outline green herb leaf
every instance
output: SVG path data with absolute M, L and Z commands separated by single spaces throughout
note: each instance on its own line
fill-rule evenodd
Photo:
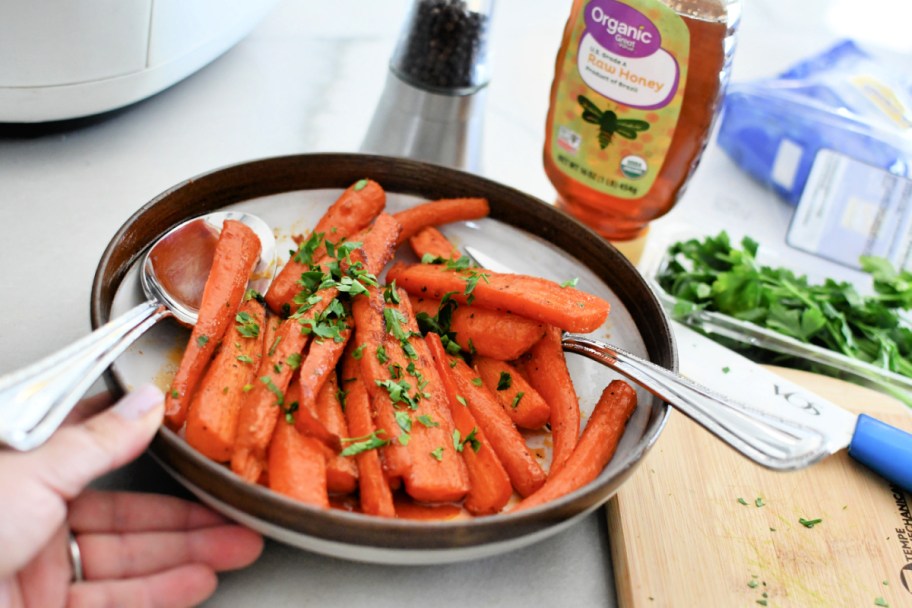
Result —
M 511 374 L 507 372 L 501 371 L 499 377 L 496 388 L 497 392 L 498 391 L 508 390 L 512 385 L 512 379 Z
M 443 456 L 444 448 L 443 446 L 439 446 L 429 454 L 438 461 L 443 461 Z
M 362 358 L 364 349 L 366 346 L 366 344 L 362 344 L 353 350 L 351 354 L 354 359 L 359 360 Z
M 197 339 L 197 343 L 198 347 L 202 348 L 203 347 L 209 342 L 209 337 L 205 335 L 200 335 Z
M 261 383 L 266 385 L 267 389 L 275 395 L 277 399 L 277 405 L 280 406 L 284 404 L 284 396 L 282 392 L 274 383 L 270 376 L 263 376 L 259 379 Z
M 524 391 L 519 391 L 521 392 L 517 392 L 513 399 L 511 403 L 511 408 L 517 408 L 521 400 L 524 396 Z
M 571 279 L 564 282 L 560 284 L 560 287 L 565 288 L 570 287 L 574 287 L 578 284 L 579 278 L 575 277 Z
M 809 529 L 822 522 L 822 518 L 818 518 L 810 520 L 803 518 L 799 518 L 799 523 L 805 527 Z
M 339 453 L 343 456 L 353 456 L 360 453 L 385 446 L 389 444 L 389 440 L 380 437 L 382 430 L 375 432 L 369 436 L 356 438 L 341 438 L 343 444 L 349 444 Z

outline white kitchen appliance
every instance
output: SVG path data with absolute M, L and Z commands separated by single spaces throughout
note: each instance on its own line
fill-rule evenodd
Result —
M 278 0 L 0 0 L 0 122 L 32 123 L 83 117 L 122 107 L 146 98 L 185 78 L 210 62 L 242 39 L 275 4 Z

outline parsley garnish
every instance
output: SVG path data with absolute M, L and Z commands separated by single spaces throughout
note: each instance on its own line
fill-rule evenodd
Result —
M 483 385 L 483 380 L 479 377 L 475 377 L 471 379 L 471 383 L 474 385 L 479 387 Z
M 250 356 L 246 355 L 239 355 L 235 358 L 239 361 L 243 363 L 251 364 L 255 361 Z
M 456 401 L 460 403 L 462 405 L 467 407 L 467 403 L 464 397 L 460 395 L 456 395 Z
M 282 339 L 282 336 L 276 336 L 276 337 L 273 343 L 267 353 L 270 357 L 274 355 L 275 351 L 277 348 Z
M 359 191 L 363 189 L 368 185 L 369 181 L 369 180 L 365 178 L 358 181 L 354 184 L 353 189 L 355 191 Z
M 561 288 L 574 287 L 578 284 L 579 278 L 575 277 L 562 283 L 560 285 Z
M 429 454 L 438 461 L 443 461 L 443 456 L 444 448 L 443 446 L 439 446 Z
M 246 312 L 239 312 L 235 317 L 235 321 L 239 324 L 235 326 L 237 331 L 242 337 L 249 338 L 254 338 L 259 337 L 260 327 L 253 316 Z
M 380 438 L 380 434 L 384 431 L 380 430 L 367 436 L 354 438 L 341 438 L 342 443 L 350 444 L 339 453 L 343 456 L 352 456 L 370 450 L 385 446 L 389 444 L 389 440 Z
M 289 407 L 283 407 L 283 411 L 285 420 L 288 424 L 294 424 L 295 420 L 294 418 L 294 414 L 299 408 L 299 404 L 296 400 L 287 406 Z
M 320 245 L 324 235 L 323 233 L 312 233 L 309 238 L 301 243 L 293 256 L 293 261 L 306 265 L 314 264 L 313 255 Z
M 366 345 L 362 344 L 356 348 L 352 351 L 351 355 L 354 359 L 359 360 L 362 358 L 364 349 Z
M 421 415 L 416 418 L 423 426 L 430 428 L 433 427 L 439 427 L 439 423 L 435 421 L 427 415 Z
M 282 392 L 274 383 L 271 377 L 267 376 L 260 377 L 260 382 L 266 385 L 267 389 L 275 395 L 277 399 L 277 405 L 282 406 L 284 403 L 284 396 Z
M 296 370 L 300 367 L 302 359 L 302 355 L 299 353 L 292 353 L 287 357 L 285 362 L 292 370 Z
M 524 392 L 520 391 L 514 397 L 514 398 L 511 403 L 511 408 L 517 408 L 521 400 L 524 396 Z
M 466 436 L 464 440 L 461 440 L 461 435 L 458 429 L 454 430 L 453 435 L 453 445 L 457 452 L 463 452 L 465 446 L 467 443 L 476 454 L 481 448 L 480 442 L 477 438 L 477 427 L 473 427 L 472 431 Z
M 179 391 L 176 389 L 172 389 L 170 394 L 172 398 L 176 398 L 175 399 L 179 397 Z
M 205 335 L 200 335 L 197 339 L 197 343 L 198 347 L 202 348 L 203 347 L 209 342 L 209 337 Z
M 254 289 L 248 288 L 245 292 L 243 298 L 244 302 L 251 300 L 255 300 L 261 303 L 265 303 L 265 299 L 263 295 Z
M 498 391 L 508 390 L 512 384 L 512 378 L 510 373 L 501 371 L 497 384 L 496 389 Z
M 805 527 L 809 529 L 822 522 L 822 518 L 818 518 L 810 520 L 803 518 L 799 518 L 799 523 Z

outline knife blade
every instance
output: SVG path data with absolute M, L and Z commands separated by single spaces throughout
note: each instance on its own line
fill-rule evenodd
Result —
M 823 439 L 816 452 L 821 456 L 830 455 L 848 447 L 849 455 L 889 481 L 908 491 L 912 491 L 912 435 L 865 414 L 856 415 L 764 368 L 747 358 L 679 323 L 671 321 L 681 363 L 681 374 L 694 383 L 696 388 L 709 387 L 707 392 L 728 397 L 730 401 L 783 421 L 794 423 L 796 428 L 811 428 Z M 503 264 L 472 246 L 464 246 L 465 252 L 481 266 L 497 272 L 512 272 Z M 722 437 L 711 425 L 685 411 L 709 430 Z M 796 466 L 807 466 L 820 458 L 807 458 Z M 585 339 L 590 343 L 597 343 L 596 339 Z M 741 452 L 750 457 L 750 449 Z M 754 459 L 764 465 L 762 459 Z

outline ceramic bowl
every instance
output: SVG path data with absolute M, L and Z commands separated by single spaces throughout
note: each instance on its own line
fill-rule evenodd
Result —
M 662 308 L 637 270 L 612 246 L 573 219 L 545 203 L 519 191 L 472 174 L 410 160 L 354 154 L 319 154 L 276 157 L 232 166 L 191 178 L 164 192 L 137 211 L 112 238 L 100 261 L 92 290 L 91 319 L 95 327 L 142 300 L 136 268 L 143 252 L 156 238 L 181 221 L 218 209 L 239 209 L 259 215 L 274 227 L 281 253 L 293 248 L 292 234 L 305 234 L 344 188 L 365 176 L 378 181 L 388 193 L 387 209 L 392 212 L 428 199 L 474 196 L 487 197 L 491 208 L 490 218 L 444 226 L 443 231 L 458 244 L 471 245 L 496 258 L 515 271 L 562 281 L 578 276 L 578 288 L 607 298 L 613 307 L 608 321 L 594 335 L 670 369 L 677 368 L 672 334 Z M 561 531 L 605 503 L 633 471 L 660 434 L 669 413 L 667 404 L 638 388 L 638 406 L 627 426 L 614 458 L 594 482 L 556 501 L 521 513 L 437 521 L 389 520 L 336 509 L 322 510 L 298 503 L 262 487 L 244 482 L 225 467 L 202 457 L 169 429 L 161 428 L 150 449 L 157 460 L 204 503 L 268 536 L 305 549 L 346 559 L 381 563 L 412 564 L 442 563 L 483 557 L 522 547 Z M 174 322 L 161 322 L 119 358 L 106 377 L 113 391 L 121 392 L 150 381 L 166 387 L 188 333 Z M 583 357 L 567 356 L 585 422 L 604 387 L 617 375 Z

